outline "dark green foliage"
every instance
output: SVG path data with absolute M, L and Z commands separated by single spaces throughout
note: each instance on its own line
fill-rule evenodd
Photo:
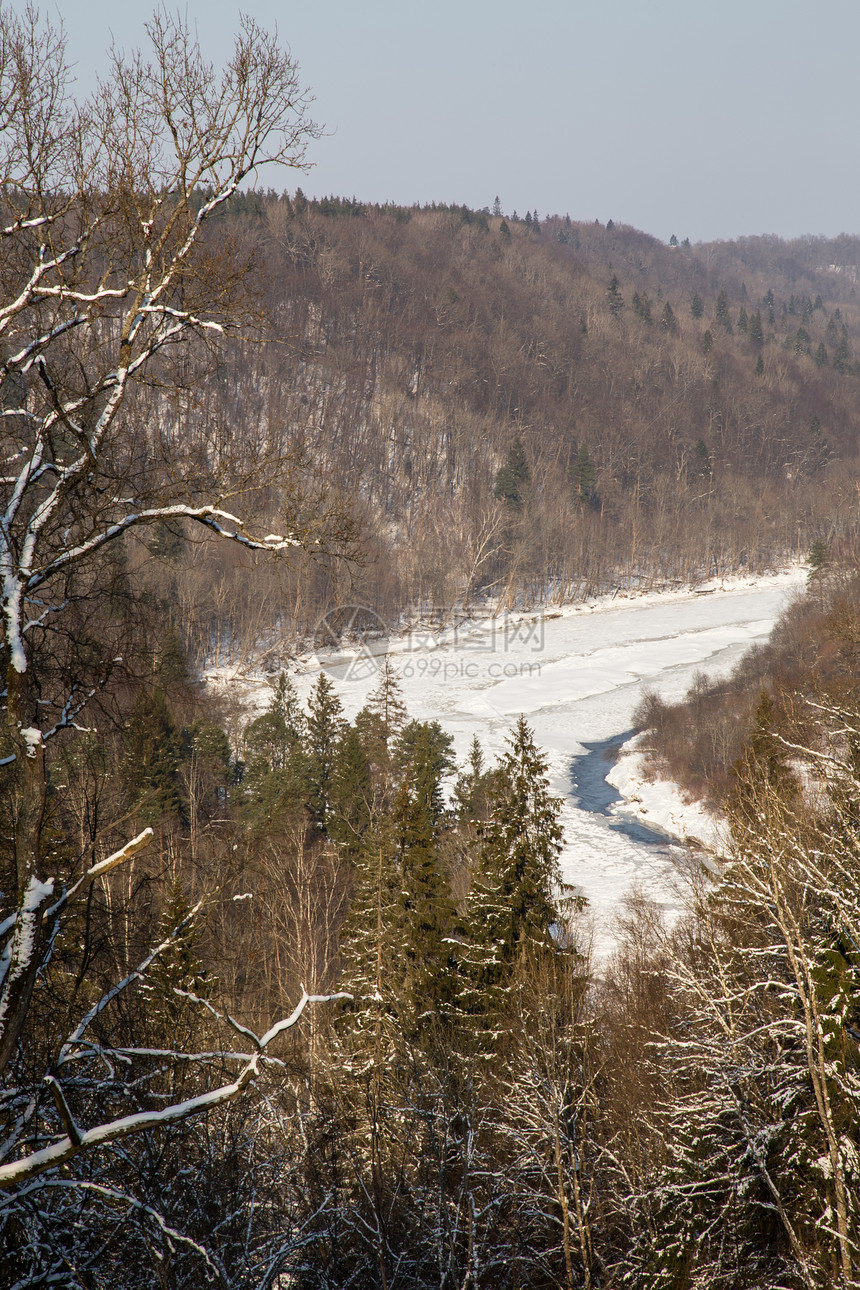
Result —
M 819 342 L 818 346 L 815 353 L 815 362 L 817 367 L 821 368 L 828 365 L 828 358 L 827 351 L 823 342 Z
M 332 805 L 333 781 L 343 727 L 342 705 L 336 694 L 333 683 L 324 672 L 320 672 L 318 682 L 309 696 L 306 723 L 307 740 L 306 747 L 306 778 L 308 807 L 312 821 L 321 834 L 327 834 Z
M 569 466 L 568 475 L 571 487 L 571 495 L 574 505 L 581 509 L 588 505 L 593 505 L 597 504 L 596 483 L 596 471 L 586 445 L 582 444 L 579 449 L 576 458 Z
M 646 292 L 634 292 L 632 299 L 632 306 L 635 315 L 648 325 L 652 324 L 651 302 Z
M 851 352 L 848 337 L 847 330 L 843 324 L 840 334 L 839 340 L 832 358 L 832 365 L 835 370 L 841 373 L 846 373 L 849 369 L 851 357 Z
M 179 768 L 182 755 L 182 739 L 171 715 L 163 689 L 158 689 L 151 693 L 140 691 L 130 714 L 123 736 L 123 757 L 121 772 L 124 789 L 132 809 L 143 824 L 152 824 L 163 816 L 180 816 L 183 806 L 179 775 Z
M 764 342 L 764 336 L 761 315 L 758 310 L 750 317 L 748 332 L 749 338 L 753 345 L 760 347 Z
M 607 301 L 610 313 L 613 317 L 618 318 L 624 307 L 624 300 L 619 289 L 617 276 L 613 273 L 607 291 Z
M 756 363 L 755 370 L 755 374 L 759 377 L 764 375 L 764 364 L 762 355 L 759 353 Z
M 427 813 L 431 826 L 435 827 L 441 817 L 443 808 L 442 779 L 456 768 L 452 753 L 453 740 L 436 721 L 422 722 L 413 719 L 402 730 L 396 741 L 394 751 L 395 764 L 405 779 L 411 783 L 413 795 Z
M 291 682 L 285 674 L 281 672 L 269 710 L 250 723 L 244 732 L 245 766 L 242 784 L 250 803 L 252 816 L 258 819 L 271 819 L 275 814 L 300 811 L 307 794 L 306 721 Z
M 456 782 L 453 795 L 456 808 L 459 819 L 465 822 L 484 821 L 488 819 L 495 790 L 496 778 L 494 771 L 486 771 L 483 753 L 478 738 L 474 735 L 470 748 L 468 761 Z
M 496 474 L 494 490 L 494 497 L 517 510 L 521 508 L 526 497 L 530 478 L 530 472 L 521 440 L 515 439 L 510 449 L 505 463 Z
M 699 439 L 694 448 L 694 470 L 696 474 L 707 479 L 711 477 L 711 466 L 710 455 L 706 445 L 702 439 Z
M 463 1003 L 468 1013 L 496 1013 L 503 1006 L 508 974 L 520 955 L 553 951 L 552 929 L 566 922 L 557 893 L 568 891 L 562 881 L 558 861 L 561 849 L 560 802 L 550 794 L 546 773 L 546 763 L 536 747 L 525 719 L 521 717 L 508 741 L 509 750 L 500 761 L 490 819 L 483 828 L 479 862 L 465 910 L 465 945 L 462 951 Z
M 747 334 L 748 330 L 748 319 L 745 307 L 742 305 L 738 313 L 737 326 L 738 332 L 742 334 Z
M 704 302 L 697 291 L 693 293 L 691 300 L 690 312 L 693 319 L 698 320 L 702 318 L 704 313 Z
M 703 353 L 707 355 L 713 351 L 713 337 L 709 328 L 704 333 L 702 339 L 702 345 Z
M 661 316 L 660 325 L 664 332 L 673 335 L 677 334 L 678 330 L 678 326 L 676 317 L 670 302 L 667 300 L 664 305 Z
M 374 790 L 370 764 L 358 729 L 350 724 L 344 731 L 338 747 L 332 778 L 328 827 L 329 836 L 342 847 L 344 854 L 352 861 L 357 856 L 368 834 L 373 820 Z
M 719 324 L 730 336 L 733 330 L 728 307 L 728 300 L 725 291 L 721 290 L 716 298 L 714 315 L 716 323 Z

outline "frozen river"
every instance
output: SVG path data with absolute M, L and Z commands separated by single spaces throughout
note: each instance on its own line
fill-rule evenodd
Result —
M 635 880 L 662 903 L 672 903 L 665 878 L 672 872 L 672 848 L 666 838 L 610 810 L 615 793 L 604 781 L 613 754 L 631 729 L 631 715 L 644 688 L 657 688 L 668 700 L 682 696 L 699 670 L 714 675 L 726 672 L 752 643 L 765 640 L 787 599 L 803 583 L 803 573 L 792 571 L 705 592 L 666 593 L 607 602 L 546 617 L 464 623 L 438 632 L 429 629 L 390 641 L 410 717 L 436 720 L 454 737 L 456 753 L 462 759 L 476 733 L 486 753 L 496 755 L 517 715 L 524 713 L 549 761 L 554 790 L 564 799 L 564 873 L 588 898 L 595 921 L 596 944 L 602 950 L 612 943 L 611 921 L 620 899 Z M 325 667 L 335 681 L 348 718 L 354 716 L 379 681 L 371 659 L 361 657 L 341 663 L 333 658 Z M 295 678 L 300 694 L 305 695 L 319 672 L 314 660 Z

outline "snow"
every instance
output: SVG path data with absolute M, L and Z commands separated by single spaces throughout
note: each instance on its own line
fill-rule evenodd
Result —
M 21 736 L 27 747 L 26 755 L 31 758 L 36 756 L 36 750 L 42 742 L 42 734 L 40 730 L 34 727 L 21 728 Z
M 721 822 L 698 801 L 688 801 L 674 781 L 652 776 L 646 765 L 646 754 L 641 747 L 643 736 L 637 735 L 622 745 L 619 757 L 606 776 L 607 783 L 618 791 L 623 800 L 611 807 L 613 814 L 635 818 L 676 838 L 698 844 L 711 851 L 721 851 L 725 841 Z
M 475 734 L 490 757 L 500 753 L 516 717 L 524 713 L 548 759 L 553 790 L 562 798 L 566 846 L 562 857 L 563 875 L 590 900 L 597 954 L 608 952 L 613 942 L 613 919 L 623 896 L 635 882 L 671 913 L 678 905 L 671 885 L 686 851 L 673 840 L 688 835 L 708 845 L 718 844 L 718 833 L 705 813 L 684 803 L 675 785 L 646 783 L 636 748 L 628 749 L 607 785 L 611 757 L 632 734 L 632 713 L 645 688 L 655 688 L 669 701 L 681 698 L 701 669 L 713 676 L 726 673 L 753 643 L 764 641 L 789 597 L 804 585 L 806 569 L 798 565 L 774 574 L 709 584 L 694 590 L 615 596 L 550 612 L 472 621 L 393 637 L 388 643 L 411 718 L 437 721 L 454 737 L 456 754 L 462 762 Z M 350 720 L 379 683 L 375 657 L 368 651 L 356 650 L 324 662 Z M 271 698 L 270 678 L 214 670 L 206 674 L 210 683 L 242 697 L 253 714 L 266 708 Z M 293 678 L 300 697 L 305 698 L 319 676 L 320 660 L 308 655 Z M 371 649 L 382 651 L 386 643 L 375 642 Z

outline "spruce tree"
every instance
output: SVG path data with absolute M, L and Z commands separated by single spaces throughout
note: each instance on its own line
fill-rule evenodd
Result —
M 728 301 L 725 291 L 721 290 L 717 297 L 715 305 L 715 320 L 728 334 L 732 334 L 733 330 L 728 308 Z
M 474 1017 L 482 1017 L 491 1034 L 496 1033 L 506 1006 L 511 973 L 519 960 L 559 952 L 557 936 L 574 901 L 570 890 L 562 880 L 559 864 L 563 836 L 559 818 L 562 803 L 549 792 L 546 761 L 537 749 L 525 718 L 521 717 L 508 741 L 508 750 L 499 763 L 490 820 L 483 826 L 480 851 L 471 891 L 465 905 L 463 945 L 460 950 L 460 1009 Z
M 530 480 L 530 472 L 521 441 L 517 437 L 510 448 L 506 462 L 497 473 L 494 488 L 494 497 L 517 510 L 522 507 Z
M 306 764 L 307 804 L 313 823 L 321 834 L 326 835 L 332 806 L 333 779 L 343 726 L 342 705 L 328 676 L 321 671 L 317 684 L 309 695 L 306 722 L 307 739 Z
M 581 509 L 590 504 L 594 504 L 596 497 L 596 472 L 586 445 L 582 444 L 579 449 L 575 461 L 569 466 L 568 475 L 571 486 L 571 494 L 574 505 Z
M 277 681 L 271 703 L 266 712 L 249 724 L 244 733 L 245 767 L 242 782 L 252 819 L 272 819 L 277 813 L 299 811 L 305 801 L 307 764 L 305 750 L 307 734 L 306 720 L 291 680 L 282 672 Z
M 693 319 L 697 320 L 702 318 L 704 313 L 704 303 L 699 293 L 694 291 L 691 301 L 690 312 Z
M 607 291 L 607 301 L 610 313 L 613 317 L 618 318 L 624 307 L 624 300 L 619 289 L 617 276 L 613 273 Z

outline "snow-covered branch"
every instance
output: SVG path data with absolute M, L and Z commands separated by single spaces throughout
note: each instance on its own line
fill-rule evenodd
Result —
M 236 1079 L 229 1083 L 166 1107 L 159 1111 L 141 1112 L 115 1119 L 86 1130 L 77 1127 L 46 1147 L 28 1154 L 17 1160 L 0 1165 L 0 1189 L 17 1186 L 35 1176 L 66 1162 L 79 1153 L 133 1134 L 161 1128 L 222 1106 L 238 1097 L 258 1073 L 260 1058 L 273 1040 L 295 1026 L 310 1003 L 322 1003 L 341 996 L 331 995 L 312 996 L 304 992 L 292 1014 L 272 1027 L 261 1037 L 254 1037 L 258 1050 L 245 1064 Z

